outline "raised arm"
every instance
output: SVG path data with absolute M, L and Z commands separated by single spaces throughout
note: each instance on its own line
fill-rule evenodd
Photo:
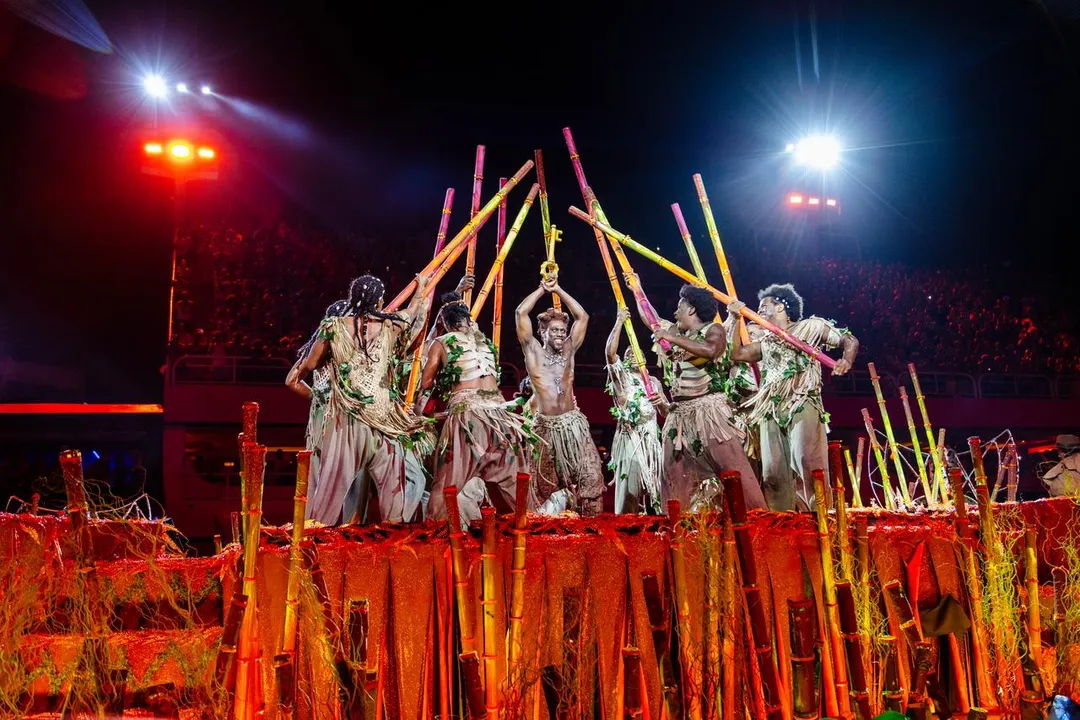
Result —
M 437 374 L 446 361 L 446 353 L 444 344 L 437 340 L 432 342 L 428 350 L 422 376 L 419 383 L 419 390 L 414 408 L 417 415 L 421 415 L 430 397 L 430 391 L 434 387 Z
M 698 357 L 715 360 L 723 356 L 727 346 L 726 333 L 721 325 L 713 324 L 706 333 L 702 341 L 692 340 L 676 332 L 669 330 L 658 330 L 653 336 L 658 340 L 666 340 L 673 345 L 681 348 Z
M 731 343 L 731 362 L 752 363 L 762 361 L 762 355 L 760 342 L 754 342 L 748 345 L 742 344 L 741 332 L 733 332 Z M 737 322 L 741 309 L 746 305 L 740 301 L 736 301 L 728 304 L 728 314 Z
M 528 346 L 531 342 L 535 341 L 533 326 L 530 315 L 538 301 L 546 292 L 544 287 L 540 286 L 524 299 L 515 311 L 515 321 L 518 341 L 523 348 Z
M 554 293 L 558 295 L 569 311 L 573 319 L 570 335 L 572 346 L 575 353 L 582 346 L 588 326 L 589 315 L 575 298 L 569 295 L 556 281 L 550 289 Z
M 629 310 L 624 308 L 617 312 L 615 323 L 608 336 L 606 347 L 606 359 L 608 365 L 615 365 L 618 361 L 618 349 L 621 335 L 625 321 L 629 316 Z
M 297 361 L 287 374 L 286 385 L 289 389 L 306 398 L 311 398 L 311 389 L 304 381 L 322 362 L 328 350 L 329 344 L 320 337 L 311 347 L 305 357 Z
M 394 333 L 407 332 L 408 345 L 412 346 L 425 323 L 433 299 L 427 288 L 430 278 L 425 275 L 417 275 L 416 280 L 417 284 L 410 303 L 404 310 L 404 314 L 408 316 L 409 325 L 404 328 L 394 324 Z

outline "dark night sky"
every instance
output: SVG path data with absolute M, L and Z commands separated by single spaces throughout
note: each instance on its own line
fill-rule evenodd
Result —
M 220 190 L 247 201 L 279 196 L 328 229 L 430 229 L 446 186 L 458 188 L 458 209 L 465 206 L 475 144 L 488 145 L 487 179 L 512 173 L 537 148 L 544 148 L 555 223 L 567 229 L 567 247 L 577 238 L 592 242 L 564 208 L 580 203 L 559 130 L 572 126 L 592 184 L 618 226 L 676 253 L 680 244 L 667 206 L 696 207 L 690 175 L 704 174 L 731 256 L 749 251 L 748 232 L 783 225 L 782 145 L 809 130 L 831 129 L 850 147 L 833 187 L 845 203 L 844 228 L 869 256 L 928 264 L 1013 262 L 1046 266 L 1054 243 L 1065 245 L 1075 268 L 1079 134 L 1075 0 L 839 3 L 629 3 L 614 13 L 591 3 L 511 5 L 368 3 L 330 9 L 317 2 L 121 2 L 88 3 L 115 50 L 101 55 L 35 28 L 0 8 L 0 234 L 0 352 L 86 365 L 95 388 L 115 400 L 148 400 L 161 394 L 157 368 L 166 315 L 169 208 L 166 189 L 139 175 L 130 137 L 150 120 L 137 83 L 141 71 L 157 64 L 170 79 L 210 80 L 223 95 L 244 100 L 254 115 L 219 106 L 212 116 L 242 161 Z

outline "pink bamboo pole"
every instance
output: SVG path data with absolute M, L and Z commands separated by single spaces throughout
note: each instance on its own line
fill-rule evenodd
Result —
M 481 194 L 485 153 L 485 146 L 478 144 L 475 158 L 472 193 L 472 202 L 470 212 L 470 219 L 475 218 L 480 211 Z M 474 233 L 469 241 L 466 263 L 466 274 L 474 275 L 476 258 L 477 233 Z M 467 289 L 464 293 L 464 298 L 467 304 L 471 303 L 472 291 Z
M 446 243 L 438 255 L 421 271 L 420 275 L 428 275 L 441 268 L 450 255 L 470 239 L 491 215 L 502 201 L 521 181 L 533 167 L 533 161 L 529 160 L 510 178 L 506 186 L 492 197 L 488 202 L 451 240 Z M 386 312 L 392 312 L 398 308 L 409 298 L 416 288 L 415 278 L 386 306 Z
M 672 203 L 671 208 L 681 236 L 688 253 L 693 268 L 696 276 L 703 282 L 707 282 L 707 278 L 694 244 L 693 240 L 680 207 L 679 203 Z
M 405 400 L 406 406 L 411 405 L 414 400 L 420 373 L 420 369 L 425 348 L 425 342 L 420 339 L 415 349 L 406 389 Z M 454 194 L 453 188 L 448 188 L 445 195 L 441 215 L 434 256 L 437 257 L 445 243 L 450 219 Z M 425 336 L 427 323 L 425 323 L 425 331 L 420 332 L 420 338 Z M 432 291 L 436 285 L 432 283 L 431 287 Z
M 571 206 L 569 210 L 570 214 L 596 228 L 609 237 L 651 260 L 689 284 L 706 289 L 721 303 L 730 304 L 734 299 L 725 293 L 701 281 L 693 274 L 674 264 L 630 237 L 576 207 Z M 740 311 L 741 316 L 778 336 L 782 340 L 792 347 L 804 353 L 830 370 L 835 367 L 837 362 L 819 350 L 796 338 L 787 331 L 778 327 L 748 307 L 743 307 Z
M 495 282 L 495 289 L 493 301 L 494 310 L 492 341 L 495 348 L 496 362 L 499 358 L 501 345 L 502 309 L 504 268 L 500 267 Z M 501 253 L 507 232 L 507 203 L 505 197 L 498 208 L 496 250 L 497 256 Z M 499 190 L 505 187 L 507 178 L 499 178 Z

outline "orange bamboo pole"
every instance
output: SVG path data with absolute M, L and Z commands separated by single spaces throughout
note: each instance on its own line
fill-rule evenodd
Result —
M 690 619 L 689 591 L 687 585 L 687 574 L 683 546 L 684 533 L 680 523 L 680 506 L 678 501 L 668 501 L 668 525 L 670 533 L 670 543 L 680 650 L 684 678 L 683 686 L 685 690 L 686 709 L 688 720 L 702 720 L 703 716 L 701 699 L 702 685 L 702 667 L 698 650 L 701 646 L 701 632 L 695 633 Z
M 301 543 L 304 535 L 307 492 L 312 451 L 304 450 L 297 453 L 296 486 L 294 496 L 294 510 L 291 536 L 282 645 L 280 651 L 288 654 L 290 659 L 294 658 L 296 648 L 301 566 Z
M 1025 583 L 1027 594 L 1027 606 L 1026 610 L 1027 620 L 1028 647 L 1031 660 L 1038 674 L 1042 676 L 1043 672 L 1042 643 L 1042 628 L 1040 610 L 1037 551 L 1037 533 L 1035 527 L 1028 525 L 1025 529 L 1024 564 L 1025 574 Z
M 500 720 L 502 711 L 502 691 L 498 668 L 496 613 L 497 607 L 496 580 L 497 566 L 497 553 L 495 533 L 495 509 L 491 506 L 486 506 L 481 509 L 482 517 L 482 601 L 483 639 L 484 647 L 483 660 L 486 715 L 493 720 Z
M 461 656 L 476 655 L 476 644 L 474 632 L 475 615 L 467 565 L 463 544 L 464 534 L 461 527 L 456 488 L 447 488 L 443 491 L 446 505 L 454 583 L 462 651 Z
M 825 625 L 829 638 L 829 644 L 825 649 L 823 661 L 831 661 L 833 666 L 834 687 L 825 687 L 826 706 L 831 702 L 841 718 L 850 718 L 851 714 L 850 704 L 848 672 L 838 613 L 834 572 L 832 539 L 828 524 L 828 508 L 824 500 L 826 491 L 824 470 L 815 468 L 812 472 L 815 495 L 818 500 L 816 504 L 817 529 L 820 554 L 821 558 L 825 613 Z
M 244 525 L 247 533 L 244 543 L 244 576 L 243 580 L 244 592 L 248 599 L 241 628 L 238 656 L 235 713 L 236 720 L 255 720 L 262 706 L 260 689 L 261 665 L 258 642 L 257 593 L 257 557 L 259 544 L 262 507 L 262 493 L 267 447 L 249 442 L 245 442 L 243 479 L 247 504 Z
M 471 315 L 474 320 L 478 317 L 491 290 L 502 273 L 504 264 L 531 209 L 539 189 L 539 184 L 533 184 L 507 235 L 498 255 L 489 271 L 473 304 L 470 311 Z
M 511 681 L 524 688 L 524 678 L 521 666 L 521 659 L 523 654 L 522 637 L 523 632 L 527 525 L 527 512 L 528 494 L 531 477 L 529 473 L 518 472 L 516 476 L 516 497 L 513 535 L 509 624 L 508 661 L 508 675 Z
M 495 281 L 492 341 L 495 349 L 496 363 L 500 358 L 502 318 L 504 268 L 500 267 Z M 500 254 L 507 235 L 507 203 L 504 197 L 498 208 L 497 224 L 496 257 Z M 499 178 L 499 190 L 506 186 L 507 178 Z
M 469 240 L 495 211 L 504 198 L 515 188 L 533 167 L 533 161 L 529 160 L 510 178 L 505 187 L 498 191 L 462 229 L 450 240 L 446 243 L 438 255 L 421 271 L 420 275 L 428 275 L 439 269 L 452 254 L 456 250 Z M 409 298 L 416 288 L 415 278 L 386 306 L 386 312 L 392 312 L 398 308 Z

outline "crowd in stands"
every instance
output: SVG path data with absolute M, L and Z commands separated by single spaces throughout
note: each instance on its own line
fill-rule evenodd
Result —
M 960 270 L 923 269 L 897 264 L 824 258 L 783 264 L 732 254 L 733 273 L 744 297 L 768 283 L 791 281 L 806 300 L 807 313 L 825 316 L 854 331 L 861 341 L 860 359 L 875 361 L 880 370 L 901 372 L 909 361 L 927 370 L 979 373 L 991 372 L 1060 375 L 1080 372 L 1080 333 L 1065 304 L 1037 286 L 1027 292 L 1022 285 L 1010 286 L 1015 296 L 999 289 L 1009 281 L 995 282 L 990 276 L 997 268 Z M 183 236 L 179 249 L 174 353 L 291 361 L 331 302 L 343 296 L 351 277 L 368 271 L 385 279 L 390 294 L 406 284 L 430 257 L 430 241 L 335 239 L 318 232 L 279 225 L 252 230 L 202 226 Z M 610 292 L 597 260 L 595 273 L 579 272 L 564 284 L 592 314 L 593 326 L 579 362 L 601 364 L 603 343 L 615 312 Z M 679 284 L 666 275 L 641 268 L 646 288 L 663 315 L 670 316 Z M 510 312 L 522 293 L 508 280 L 503 339 L 512 342 Z

